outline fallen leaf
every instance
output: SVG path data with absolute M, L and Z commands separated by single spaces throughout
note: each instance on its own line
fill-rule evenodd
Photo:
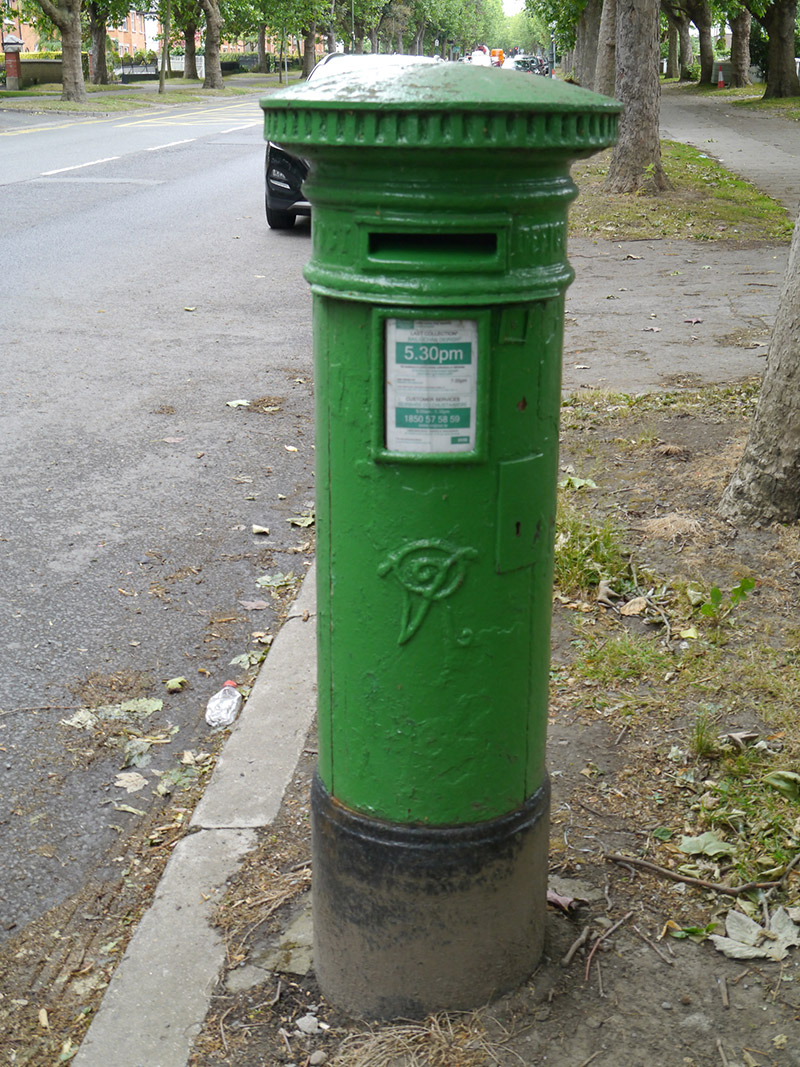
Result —
M 776 1049 L 783 1049 L 787 1047 L 788 1043 L 788 1037 L 783 1034 L 779 1034 L 772 1038 L 772 1043 Z
M 185 305 L 184 310 L 188 312 L 193 312 L 197 310 L 197 306 L 186 306 Z
M 298 448 L 294 446 L 286 445 L 284 447 L 286 451 L 291 452 L 298 452 Z
M 249 407 L 249 401 L 244 399 L 239 399 L 226 402 L 226 406 L 234 408 L 243 407 Z
M 703 322 L 703 320 L 698 318 L 690 318 L 684 320 L 685 323 L 693 325 L 699 324 Z
M 168 692 L 180 692 L 188 683 L 186 677 L 179 676 L 168 680 L 165 682 L 165 686 Z
M 45 1029 L 49 1029 L 49 1022 L 47 1010 L 43 1008 L 38 1011 L 38 1019 L 40 1026 Z
M 680 637 L 684 639 L 690 639 L 694 640 L 698 639 L 699 635 L 696 627 L 692 626 L 690 628 L 680 631 Z
M 268 527 L 263 526 L 255 524 L 251 525 L 251 530 L 254 535 L 269 535 L 270 531 Z
M 621 615 L 626 616 L 633 616 L 643 614 L 647 606 L 647 600 L 643 597 L 637 597 L 622 605 L 619 610 Z
M 146 813 L 142 810 L 134 808 L 131 806 L 123 804 L 114 804 L 114 810 L 128 813 L 143 817 Z
M 800 799 L 800 774 L 790 771 L 779 770 L 768 773 L 764 778 L 763 781 L 777 790 L 789 799 Z
M 305 528 L 312 526 L 315 522 L 315 517 L 313 511 L 306 512 L 299 516 L 293 516 L 287 520 L 290 524 L 296 527 Z
M 783 907 L 775 911 L 764 928 L 738 910 L 730 910 L 726 917 L 726 937 L 715 935 L 710 938 L 717 949 L 730 958 L 741 959 L 763 958 L 779 961 L 787 957 L 789 948 L 800 945 L 800 930 Z
M 186 437 L 166 437 L 161 440 L 165 443 L 180 443 L 184 441 Z
M 730 855 L 736 852 L 735 846 L 722 841 L 711 831 L 707 832 L 697 837 L 683 836 L 678 849 L 685 854 L 694 855 L 702 854 L 713 858 L 719 855 Z
M 608 580 L 600 580 L 597 592 L 597 602 L 606 606 L 614 606 L 614 601 L 619 599 L 620 595 L 614 591 Z
M 125 771 L 117 774 L 115 782 L 115 787 L 124 788 L 127 794 L 133 793 L 145 788 L 147 784 L 147 780 L 144 776 L 137 772 L 131 772 Z
M 267 601 L 261 600 L 248 601 L 240 600 L 239 603 L 246 611 L 257 611 L 266 609 L 269 605 Z
M 546 895 L 547 903 L 561 909 L 564 913 L 569 914 L 577 905 L 575 898 L 558 894 L 555 890 L 548 889 Z
M 597 484 L 590 478 L 581 478 L 574 475 L 569 475 L 558 483 L 559 488 L 563 488 L 575 490 L 579 490 L 585 488 L 593 489 L 597 488 Z

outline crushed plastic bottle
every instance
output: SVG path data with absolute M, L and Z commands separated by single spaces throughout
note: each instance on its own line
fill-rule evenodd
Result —
M 205 715 L 205 719 L 208 725 L 214 728 L 226 727 L 234 723 L 242 704 L 242 694 L 238 691 L 236 682 L 229 680 L 224 683 L 223 688 L 211 697 L 208 702 Z

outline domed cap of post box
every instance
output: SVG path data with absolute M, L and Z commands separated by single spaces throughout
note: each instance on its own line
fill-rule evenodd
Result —
M 347 70 L 284 90 L 260 101 L 265 114 L 265 137 L 303 152 L 313 146 L 360 147 L 416 149 L 556 149 L 572 158 L 593 153 L 615 143 L 620 103 L 573 85 L 523 72 L 505 71 L 459 63 L 403 63 L 396 58 L 385 70 L 374 64 L 363 70 Z

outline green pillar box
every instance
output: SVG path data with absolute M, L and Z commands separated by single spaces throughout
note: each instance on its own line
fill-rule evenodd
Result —
M 344 73 L 265 98 L 265 136 L 311 161 L 306 191 L 313 208 L 312 255 L 305 272 L 314 294 L 318 550 L 319 766 L 312 797 L 314 966 L 323 994 L 352 1014 L 380 1018 L 473 1007 L 519 983 L 533 971 L 542 950 L 546 902 L 549 793 L 545 756 L 564 291 L 574 275 L 566 259 L 567 207 L 576 194 L 568 164 L 614 143 L 620 104 L 582 89 L 528 74 L 442 63 Z

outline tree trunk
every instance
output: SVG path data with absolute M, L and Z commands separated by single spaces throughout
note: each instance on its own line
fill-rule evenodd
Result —
M 268 73 L 266 53 L 266 28 L 264 24 L 258 25 L 257 44 L 257 71 L 260 73 Z
M 720 515 L 732 522 L 793 522 L 800 518 L 800 217 L 794 231 L 787 269 L 782 288 L 760 395 L 744 454 L 723 495 L 719 507 Z
M 767 33 L 769 40 L 767 81 L 764 98 L 782 98 L 800 95 L 800 83 L 798 79 L 795 61 L 794 36 L 797 11 L 797 0 L 775 0 L 759 19 Z
M 601 30 L 601 17 L 605 7 L 603 0 L 588 0 L 577 23 L 572 75 L 573 79 L 580 85 L 590 89 L 594 86 L 596 68 L 598 61 L 598 40 Z
M 108 84 L 110 80 L 106 58 L 106 44 L 107 28 L 106 19 L 95 2 L 90 2 L 87 9 L 89 16 L 91 38 L 92 42 L 92 83 L 97 84 Z
M 661 160 L 659 133 L 659 109 L 660 87 L 658 69 L 659 45 L 659 0 L 617 0 L 616 64 L 615 96 L 625 104 L 619 126 L 619 141 L 613 153 L 604 188 L 610 193 L 644 192 L 657 193 L 669 187 Z
M 714 57 L 712 34 L 712 17 L 710 5 L 706 0 L 699 2 L 686 3 L 685 7 L 690 19 L 695 25 L 698 31 L 701 70 L 700 75 L 700 84 L 710 85 L 712 80 Z
M 668 29 L 668 52 L 666 77 L 672 79 L 677 79 L 679 75 L 678 48 L 678 28 L 670 19 Z
M 196 36 L 197 32 L 197 24 L 193 22 L 189 22 L 183 28 L 185 49 L 184 54 L 184 66 L 183 79 L 199 80 L 197 68 Z
M 170 22 L 171 20 L 171 0 L 166 0 L 162 17 L 163 21 L 162 28 L 162 43 L 160 64 L 159 71 L 159 82 L 158 93 L 163 95 L 166 90 L 166 77 L 169 54 Z
M 418 55 L 424 54 L 424 49 L 425 23 L 423 22 L 417 29 L 413 36 L 411 46 L 411 54 Z
M 315 64 L 316 60 L 315 52 L 316 50 L 316 24 L 312 22 L 309 28 L 304 31 L 304 41 L 301 79 L 307 79 Z
M 732 32 L 731 49 L 731 79 L 730 83 L 732 87 L 740 88 L 751 84 L 750 71 L 750 36 L 752 17 L 748 10 L 742 9 L 730 22 Z
M 694 62 L 693 49 L 690 32 L 690 21 L 687 16 L 682 16 L 678 24 L 679 44 L 680 66 L 680 81 L 688 81 L 692 79 L 691 69 Z
M 211 89 L 225 89 L 221 71 L 220 48 L 220 34 L 223 20 L 220 11 L 219 0 L 200 0 L 206 20 L 205 61 L 205 75 L 202 88 Z
M 605 0 L 602 9 L 602 15 L 599 27 L 599 38 L 597 46 L 597 60 L 593 87 L 596 92 L 610 96 L 614 95 L 616 83 L 616 26 L 617 0 Z
M 52 0 L 39 0 L 39 5 L 47 16 L 58 28 L 62 41 L 62 101 L 85 103 L 88 99 L 85 85 L 82 62 L 81 0 L 61 0 L 57 3 Z

